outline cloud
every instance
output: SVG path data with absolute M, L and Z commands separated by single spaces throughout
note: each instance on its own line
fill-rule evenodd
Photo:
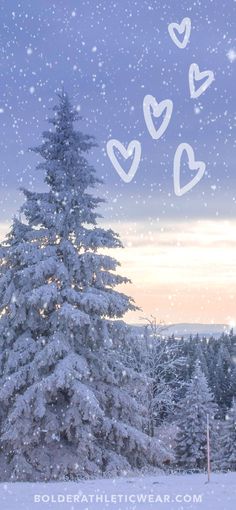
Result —
M 114 250 L 113 256 L 121 261 L 121 271 L 132 279 L 133 285 L 126 288 L 132 295 L 145 312 L 145 315 L 156 314 L 169 322 L 227 322 L 234 314 L 235 303 L 236 267 L 235 251 L 236 239 L 236 220 L 194 220 L 186 222 L 129 222 L 121 224 L 111 224 L 115 231 L 120 231 L 125 250 Z M 133 322 L 135 315 L 129 314 L 128 319 Z
M 0 223 L 0 242 L 4 240 L 5 237 L 9 230 L 10 224 L 7 222 L 4 222 Z
M 135 221 L 102 223 L 106 227 L 112 227 L 114 231 L 119 232 L 124 245 L 124 249 L 107 250 L 109 254 L 122 263 L 119 272 L 132 279 L 132 283 L 121 287 L 119 289 L 132 296 L 144 312 L 126 314 L 126 319 L 130 322 L 137 322 L 140 316 L 147 316 L 152 314 L 168 322 L 205 322 L 226 323 L 235 319 L 236 283 L 236 260 L 235 256 L 236 236 L 236 220 L 191 220 L 179 222 L 175 221 Z M 9 228 L 9 223 L 0 223 L 0 235 L 2 240 Z

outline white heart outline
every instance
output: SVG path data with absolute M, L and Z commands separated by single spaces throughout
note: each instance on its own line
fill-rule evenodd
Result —
M 163 135 L 167 128 L 170 122 L 173 110 L 173 102 L 169 99 L 163 100 L 158 103 L 155 97 L 151 95 L 145 95 L 143 102 L 143 112 L 146 125 L 150 135 L 153 139 L 157 140 Z M 160 117 L 164 111 L 166 110 L 161 126 L 157 129 L 155 128 L 153 120 L 153 115 L 156 119 Z M 152 107 L 152 112 L 150 111 Z
M 187 143 L 181 143 L 177 148 L 174 158 L 174 190 L 176 195 L 180 197 L 185 194 L 198 184 L 204 175 L 206 167 L 206 164 L 202 161 L 197 161 L 196 162 L 193 147 Z M 184 151 L 186 151 L 188 158 L 188 162 L 190 170 L 198 170 L 197 174 L 191 181 L 181 188 L 180 183 L 180 165 L 182 156 Z
M 193 98 L 197 98 L 203 93 L 204 93 L 214 80 L 214 75 L 213 71 L 209 70 L 204 71 L 200 72 L 198 64 L 194 63 L 193 62 L 190 66 L 189 71 L 189 79 L 190 97 Z M 202 85 L 196 90 L 195 87 L 195 81 L 198 81 L 203 79 L 206 77 L 208 77 Z
M 185 17 L 181 22 L 180 24 L 179 24 L 175 22 L 169 24 L 168 27 L 168 31 L 170 36 L 172 40 L 180 49 L 184 49 L 187 45 L 189 41 L 191 32 L 191 20 L 189 17 Z M 185 33 L 183 41 L 181 42 L 176 36 L 175 29 L 180 34 Z
M 130 183 L 134 177 L 137 171 L 140 162 L 141 156 L 141 143 L 137 140 L 132 140 L 129 144 L 127 150 L 125 147 L 119 140 L 115 139 L 110 139 L 107 143 L 106 147 L 108 156 L 110 159 L 114 167 L 118 174 L 125 183 Z M 124 171 L 116 157 L 114 152 L 114 148 L 118 149 L 122 156 L 127 159 L 134 153 L 134 157 L 130 168 L 127 174 L 125 171 Z

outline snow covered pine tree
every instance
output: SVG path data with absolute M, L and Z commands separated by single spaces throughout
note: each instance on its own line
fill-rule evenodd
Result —
M 222 438 L 221 442 L 220 459 L 220 463 L 219 465 L 220 469 L 236 471 L 236 400 L 234 397 L 231 407 L 226 415 L 225 422 L 221 423 L 221 430 Z
M 45 181 L 49 187 L 49 192 L 39 193 L 23 190 L 26 199 L 21 211 L 26 219 L 25 223 L 15 219 L 10 233 L 0 249 L 0 360 L 1 480 L 45 480 L 110 475 L 148 464 L 161 464 L 162 449 L 159 443 L 143 433 L 146 410 L 129 391 L 129 380 L 137 389 L 141 381 L 137 373 L 128 370 L 121 364 L 114 348 L 108 347 L 112 340 L 112 324 L 127 311 L 135 307 L 131 299 L 113 289 L 118 284 L 129 280 L 114 273 L 118 263 L 108 255 L 98 253 L 98 248 L 112 248 L 122 246 L 119 238 L 113 231 L 97 227 L 95 208 L 103 201 L 88 193 L 99 181 L 84 155 L 95 145 L 93 138 L 74 130 L 73 123 L 79 118 L 64 92 L 59 97 L 59 105 L 54 107 L 54 116 L 50 121 L 55 129 L 43 133 L 43 145 L 33 150 L 45 159 L 38 167 L 46 172 Z
M 179 430 L 176 440 L 176 460 L 179 466 L 185 470 L 201 470 L 207 467 L 207 440 L 206 435 L 207 413 L 209 416 L 211 425 L 217 410 L 217 406 L 213 401 L 213 397 L 208 386 L 207 380 L 202 370 L 198 361 L 197 361 L 194 372 L 185 396 L 180 405 L 180 418 L 178 422 Z

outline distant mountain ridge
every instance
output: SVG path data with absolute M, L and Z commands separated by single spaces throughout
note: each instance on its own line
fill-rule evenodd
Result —
M 210 337 L 210 336 L 219 337 L 224 333 L 228 333 L 231 329 L 229 325 L 221 324 L 209 324 L 187 323 L 182 323 L 178 324 L 169 325 L 163 332 L 163 336 L 170 335 L 174 334 L 175 336 L 180 337 L 184 336 L 196 335 Z
M 190 335 L 194 336 L 196 335 L 208 337 L 213 336 L 218 339 L 223 333 L 229 333 L 231 328 L 229 325 L 223 324 L 212 324 L 190 323 L 179 323 L 177 324 L 172 324 L 164 326 L 162 331 L 161 336 L 165 337 L 173 335 L 177 338 L 180 337 L 189 337 Z M 134 327 L 140 328 L 144 328 L 146 324 L 135 324 Z

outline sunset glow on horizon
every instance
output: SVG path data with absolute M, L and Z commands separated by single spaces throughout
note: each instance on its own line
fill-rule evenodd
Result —
M 139 322 L 140 318 L 152 315 L 168 323 L 192 322 L 201 323 L 221 323 L 234 325 L 236 316 L 236 293 L 235 289 L 236 281 L 236 220 L 192 220 L 187 222 L 162 221 L 158 224 L 142 222 L 138 223 L 133 222 L 127 223 L 113 224 L 111 228 L 120 233 L 125 249 L 113 250 L 113 254 L 121 263 L 120 272 L 132 279 L 132 285 L 122 286 L 123 290 L 134 298 L 137 305 L 143 310 L 127 314 L 126 319 L 130 322 Z
M 234 328 L 236 317 L 236 259 L 235 255 L 236 243 L 236 220 L 209 220 L 176 221 L 146 222 L 119 222 L 110 224 L 104 223 L 104 226 L 118 232 L 124 245 L 124 249 L 109 250 L 109 254 L 113 256 L 121 263 L 118 272 L 132 279 L 132 284 L 120 286 L 119 289 L 132 296 L 141 310 L 126 314 L 125 321 L 132 323 L 138 323 L 145 317 L 155 316 L 159 320 L 168 323 L 177 323 L 186 322 L 199 323 L 228 324 Z M 0 225 L 0 238 L 3 239 L 9 228 L 9 224 L 5 223 Z

